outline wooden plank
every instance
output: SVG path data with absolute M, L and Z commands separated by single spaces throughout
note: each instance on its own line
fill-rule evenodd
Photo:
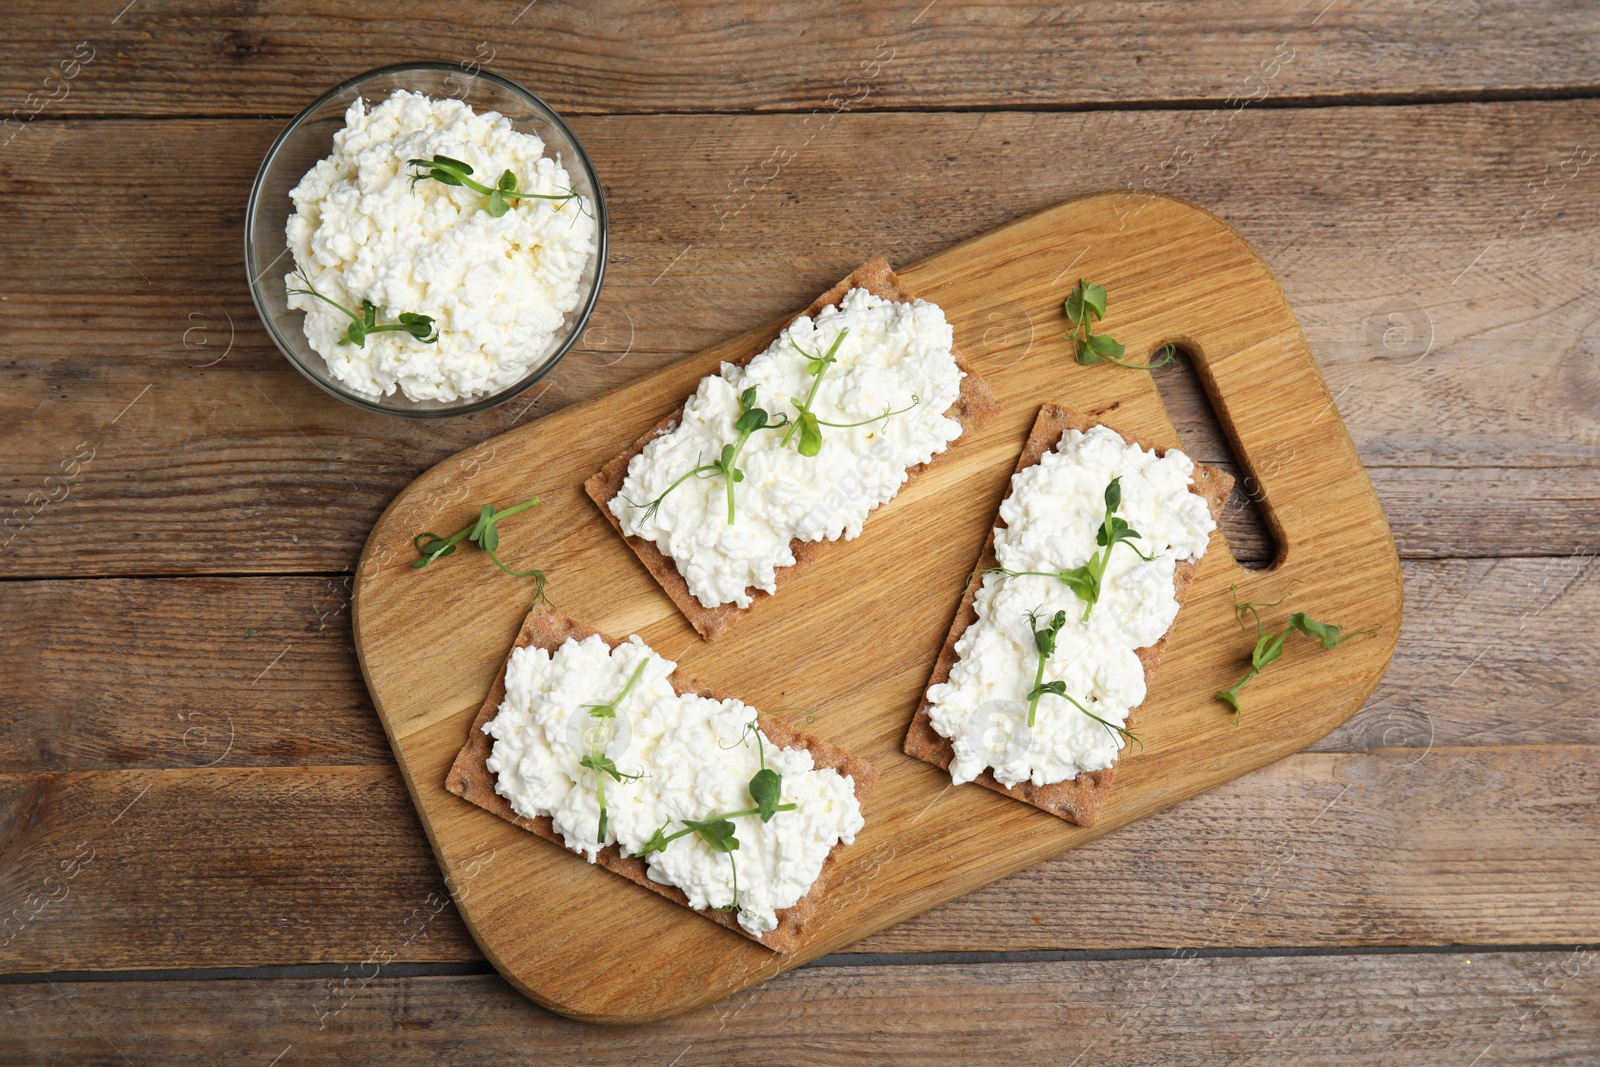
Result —
M 177 579 L 0 584 L 0 611 L 14 613 L 0 637 L 0 659 L 26 665 L 0 693 L 0 771 L 42 771 L 144 767 L 181 768 L 392 763 L 392 756 L 365 691 L 349 633 L 349 577 L 266 579 Z
M 510 1062 L 546 1065 L 650 1062 L 685 1067 L 751 1062 L 816 1066 L 859 1064 L 868 1049 L 873 1063 L 966 1065 L 1001 1050 L 1030 1062 L 1159 1065 L 1229 1062 L 1347 1065 L 1406 1062 L 1538 1064 L 1586 1062 L 1600 1040 L 1600 1005 L 1594 949 L 1560 951 L 1257 958 L 1156 959 L 805 968 L 685 1017 L 634 1028 L 604 1028 L 560 1018 L 529 1004 L 497 976 L 389 977 L 375 963 L 333 978 L 44 983 L 0 986 L 0 1029 L 20 1063 L 210 1065 L 223 1050 L 234 1061 L 288 1066 L 346 1061 L 434 1067 Z
M 1402 603 L 1399 559 L 1372 487 L 1341 423 L 1311 424 L 1333 403 L 1275 279 L 1239 235 L 1210 214 L 1174 199 L 1111 193 L 1064 202 L 901 270 L 901 285 L 964 320 L 999 299 L 1042 317 L 1060 306 L 1050 275 L 1074 265 L 1143 309 L 1121 338 L 1133 352 L 1150 353 L 1171 337 L 1184 337 L 1243 461 L 1255 469 L 1302 606 L 1322 618 L 1364 618 L 1375 632 L 1331 656 L 1293 657 L 1295 669 L 1256 680 L 1250 732 L 1235 730 L 1212 696 L 1242 671 L 1234 599 L 1274 600 L 1283 578 L 1241 571 L 1215 535 L 1189 586 L 1141 710 L 1141 748 L 1123 754 L 1094 824 L 1074 827 L 993 793 L 952 792 L 946 772 L 905 755 L 906 711 L 915 707 L 1005 483 L 1043 401 L 1061 399 L 1153 448 L 1177 443 L 1149 375 L 1014 359 L 1008 350 L 971 360 L 1000 409 L 875 513 L 863 537 L 837 546 L 715 644 L 701 641 L 579 486 L 725 363 L 741 363 L 767 346 L 781 324 L 760 328 L 683 363 L 462 452 L 419 478 L 391 503 L 367 540 L 354 582 L 353 628 L 364 677 L 443 871 L 455 876 L 490 833 L 483 812 L 464 808 L 443 782 L 484 696 L 482 680 L 506 655 L 505 633 L 521 624 L 528 598 L 485 559 L 417 572 L 413 538 L 446 505 L 465 523 L 471 516 L 449 499 L 540 497 L 542 560 L 576 575 L 562 593 L 561 611 L 611 635 L 634 632 L 709 685 L 737 678 L 739 695 L 758 708 L 815 708 L 813 733 L 878 769 L 865 830 L 834 858 L 833 891 L 819 898 L 796 945 L 779 955 L 708 923 L 686 929 L 669 903 L 640 907 L 625 886 L 597 872 L 511 857 L 488 872 L 463 917 L 501 974 L 541 1004 L 593 1021 L 640 1022 L 687 1010 L 820 955 L 1306 747 L 1354 714 L 1379 681 L 1397 639 Z M 635 963 L 657 975 L 647 987 L 615 979 Z M 623 924 L 627 940 L 600 935 Z
M 896 951 L 1255 946 L 1590 943 L 1600 939 L 1600 826 L 1592 800 L 1600 782 L 1600 749 L 1589 745 L 1418 749 L 1295 756 L 858 943 L 850 951 Z M 396 961 L 477 959 L 477 951 L 441 892 L 440 879 L 398 775 L 389 768 L 342 768 L 92 772 L 0 775 L 0 916 L 13 916 L 0 938 L 0 972 L 358 962 L 381 950 Z M 513 843 L 564 863 L 582 863 L 525 834 Z M 1097 901 L 1117 901 L 1117 922 L 1080 903 L 1087 885 Z M 91 854 L 94 858 L 67 884 L 60 864 Z
M 347 578 L 274 577 L 234 579 L 140 579 L 0 583 L 0 613 L 10 621 L 0 633 L 0 661 L 27 664 L 0 693 L 0 772 L 316 764 L 390 764 L 393 758 L 359 676 L 349 628 Z M 1592 555 L 1530 559 L 1415 561 L 1402 564 L 1408 603 L 1395 656 L 1377 691 L 1351 720 L 1314 746 L 1317 751 L 1366 751 L 1386 747 L 1600 743 L 1600 718 L 1587 714 L 1600 681 L 1600 653 L 1585 628 L 1557 622 L 1600 615 L 1600 572 Z
M 705 0 L 683 0 L 663 8 L 637 2 L 608 8 L 604 18 L 574 0 L 515 9 L 480 1 L 454 5 L 448 15 L 416 2 L 390 6 L 377 18 L 355 20 L 327 0 L 217 11 L 191 1 L 151 11 L 142 5 L 110 14 L 55 1 L 10 13 L 0 60 L 0 98 L 21 114 L 290 114 L 345 77 L 377 65 L 418 58 L 409 42 L 427 40 L 426 56 L 485 66 L 518 79 L 566 112 L 782 109 L 827 114 L 842 108 L 1047 107 L 1174 101 L 1264 101 L 1549 90 L 1600 83 L 1600 60 L 1587 44 L 1598 27 L 1592 9 L 1570 0 L 1539 0 L 1510 8 L 1472 4 L 1424 10 L 1392 1 L 1355 9 L 1289 0 L 1173 5 L 1152 11 L 1131 0 L 1108 0 L 1091 10 L 962 0 L 838 12 L 826 19 L 799 3 L 720 6 Z M 74 77 L 63 80 L 60 62 L 84 56 Z M 173 93 L 173 84 L 205 86 L 205 92 Z
M 788 116 L 593 118 L 579 124 L 611 191 L 613 256 L 595 330 L 544 385 L 491 413 L 424 426 L 357 412 L 321 394 L 291 370 L 265 339 L 244 289 L 237 231 L 240 196 L 278 124 L 258 121 L 45 123 L 10 148 L 0 200 L 0 266 L 9 294 L 0 305 L 0 362 L 12 382 L 0 404 L 7 464 L 0 476 L 0 519 L 33 520 L 0 557 L 6 575 L 349 570 L 364 532 L 390 497 L 421 470 L 462 447 L 627 381 L 798 306 L 874 248 L 903 264 L 1071 193 L 1132 182 L 1177 193 L 1215 209 L 1249 238 L 1281 278 L 1408 555 L 1519 555 L 1592 549 L 1600 515 L 1594 321 L 1600 269 L 1590 225 L 1600 208 L 1595 166 L 1564 162 L 1593 135 L 1587 103 L 1243 111 L 1207 144 L 1196 140 L 1194 115 L 1174 113 L 842 115 L 773 180 L 730 192 L 728 182 L 792 132 Z M 956 327 L 980 348 L 1033 339 L 1032 359 L 1060 358 L 1060 325 L 998 306 Z M 1522 527 L 1483 519 L 1486 492 L 1503 515 L 1530 515 L 1541 531 L 1537 550 Z M 68 490 L 53 480 L 81 444 L 96 451 Z M 70 205 L 34 174 L 74 171 Z M 860 175 L 894 172 L 893 194 Z M 213 146 L 192 159 L 172 149 L 188 142 Z M 1083 143 L 1126 145 L 1126 150 L 1082 153 Z M 1162 167 L 1174 149 L 1193 153 L 1183 165 Z M 1194 409 L 1172 412 L 1185 431 Z M 1513 467 L 1522 474 L 1460 472 Z

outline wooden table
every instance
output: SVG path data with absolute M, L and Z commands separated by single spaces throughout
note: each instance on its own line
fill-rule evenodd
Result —
M 0 231 L 0 542 L 0 971 L 0 1063 L 694 1063 L 1019 1062 L 1593 1063 L 1600 1052 L 1600 593 L 1594 562 L 1600 536 L 1600 14 L 1575 2 L 1129 4 L 1034 9 L 954 1 L 812 15 L 795 5 L 392 4 L 366 20 L 321 0 L 231 6 L 15 4 L 1 20 Z M 873 250 L 905 263 L 1070 195 L 1110 187 L 1157 188 L 1211 207 L 1247 236 L 1280 276 L 1385 505 L 1404 559 L 1408 612 L 1392 668 L 1367 707 L 1313 749 L 691 1016 L 626 1031 L 573 1024 L 526 1003 L 485 966 L 450 904 L 361 682 L 349 636 L 349 576 L 367 531 L 392 494 L 441 457 L 797 307 Z M 244 195 L 266 146 L 291 114 L 346 74 L 413 57 L 478 63 L 524 82 L 574 121 L 607 185 L 613 253 L 595 325 L 555 374 L 520 399 L 468 419 L 415 424 L 361 413 L 317 392 L 274 351 L 249 304 L 240 251 Z M 1207 462 L 1231 461 L 1193 377 L 1179 368 L 1159 379 L 1188 449 Z M 1227 534 L 1241 558 L 1272 554 L 1247 492 L 1231 511 Z

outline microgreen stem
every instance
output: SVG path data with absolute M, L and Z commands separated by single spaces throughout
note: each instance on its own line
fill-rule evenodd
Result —
M 787 415 L 780 415 L 776 421 L 763 409 L 756 406 L 756 387 L 750 386 L 739 397 L 740 413 L 733 426 L 738 435 L 735 441 L 724 445 L 718 458 L 710 463 L 698 465 L 677 479 L 655 499 L 643 506 L 647 520 L 655 516 L 666 496 L 692 476 L 709 477 L 720 473 L 726 481 L 727 513 L 727 525 L 733 525 L 735 521 L 735 500 L 734 485 L 744 480 L 744 472 L 736 466 L 739 456 L 752 434 L 758 430 L 779 428 L 788 424 Z M 628 500 L 631 507 L 642 507 Z
M 605 777 L 609 775 L 619 782 L 642 777 L 638 774 L 622 774 L 609 756 L 605 755 L 601 737 L 605 722 L 614 720 L 621 704 L 632 691 L 651 660 L 646 656 L 637 665 L 623 688 L 613 700 L 602 704 L 585 705 L 591 717 L 600 721 L 590 734 L 588 752 L 580 760 L 580 765 L 590 770 L 594 774 L 599 811 L 598 827 L 596 840 L 604 845 L 608 823 L 608 811 L 605 793 Z
M 799 411 L 796 418 L 780 441 L 780 447 L 787 447 L 790 441 L 799 428 L 802 420 L 809 414 L 822 380 L 828 369 L 836 360 L 836 353 L 849 332 L 849 328 L 844 328 L 837 336 L 825 355 L 818 357 L 804 351 L 791 338 L 790 345 L 803 356 L 808 358 L 807 372 L 813 376 L 812 384 L 804 401 L 798 405 Z
M 1078 364 L 1086 366 L 1106 362 L 1132 369 L 1150 371 L 1177 361 L 1176 348 L 1170 344 L 1159 347 L 1149 363 L 1140 364 L 1122 360 L 1126 347 L 1106 334 L 1094 334 L 1093 323 L 1105 315 L 1108 297 L 1104 287 L 1081 278 L 1064 302 L 1063 309 L 1073 328 L 1067 336 L 1072 340 Z
M 439 336 L 432 317 L 413 313 L 400 313 L 397 323 L 377 323 L 377 308 L 368 299 L 362 299 L 362 313 L 357 313 L 317 291 L 301 273 L 304 288 L 286 288 L 286 295 L 309 295 L 339 310 L 353 321 L 338 343 L 363 347 L 367 336 L 374 333 L 389 332 L 403 332 L 424 343 L 435 343 Z
M 1105 511 L 1101 527 L 1097 534 L 1098 548 L 1083 566 L 1056 572 L 1014 571 L 999 567 L 991 568 L 979 573 L 998 573 L 1007 578 L 1033 575 L 1057 578 L 1071 589 L 1086 604 L 1080 621 L 1086 624 L 1101 592 L 1103 578 L 1113 551 L 1118 543 L 1126 542 L 1135 553 L 1148 562 L 1157 557 L 1143 554 L 1131 542 L 1141 534 L 1115 514 L 1121 503 L 1120 477 L 1114 477 L 1104 492 Z
M 509 209 L 509 202 L 524 199 L 540 199 L 564 202 L 582 198 L 573 189 L 563 194 L 539 194 L 517 190 L 517 177 L 511 169 L 504 170 L 493 188 L 468 177 L 473 173 L 473 167 L 461 161 L 435 154 L 431 160 L 411 159 L 407 164 L 414 168 L 411 178 L 413 188 L 418 181 L 431 178 L 443 184 L 468 188 L 488 198 L 487 209 L 491 216 L 500 217 Z
M 419 569 L 455 552 L 460 541 L 468 540 L 482 548 L 498 568 L 514 577 L 532 577 L 536 579 L 535 603 L 545 599 L 546 575 L 537 568 L 521 572 L 506 565 L 497 555 L 499 540 L 498 523 L 503 520 L 539 504 L 538 497 L 499 511 L 492 505 L 483 505 L 475 523 L 446 538 L 428 531 L 414 535 L 413 542 L 420 558 L 411 562 L 411 567 Z
M 1235 613 L 1243 627 L 1246 614 L 1253 616 L 1256 624 L 1256 641 L 1252 650 L 1250 667 L 1243 677 L 1233 685 L 1214 694 L 1215 699 L 1232 706 L 1235 712 L 1235 725 L 1240 725 L 1242 714 L 1238 692 L 1262 672 L 1264 668 L 1282 655 L 1286 641 L 1290 634 L 1297 631 L 1309 639 L 1317 641 L 1324 650 L 1330 650 L 1352 637 L 1373 635 L 1378 631 L 1376 627 L 1344 634 L 1337 625 L 1319 622 L 1300 611 L 1288 614 L 1285 628 L 1276 632 L 1265 630 L 1260 609 L 1279 605 L 1291 596 L 1293 586 L 1302 580 L 1296 579 L 1290 583 L 1290 589 L 1276 601 L 1238 603 L 1236 586 L 1232 586 Z
M 912 403 L 903 408 L 894 410 L 886 410 L 878 415 L 873 417 L 855 422 L 845 423 L 840 423 L 817 419 L 818 425 L 834 428 L 853 428 L 886 420 L 893 416 L 907 412 L 920 405 L 920 397 L 913 393 Z

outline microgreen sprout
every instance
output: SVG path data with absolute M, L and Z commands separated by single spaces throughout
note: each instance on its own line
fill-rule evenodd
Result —
M 407 162 L 414 169 L 411 176 L 412 187 L 420 180 L 432 179 L 446 185 L 469 188 L 487 197 L 487 210 L 492 217 L 504 216 L 515 201 L 526 199 L 539 199 L 565 202 L 580 198 L 580 194 L 571 190 L 562 194 L 539 194 L 518 190 L 516 174 L 508 168 L 501 174 L 494 187 L 487 186 L 472 179 L 473 168 L 464 162 L 436 154 L 431 160 L 412 159 Z
M 826 353 L 821 355 L 806 352 L 791 338 L 789 343 L 801 356 L 807 358 L 806 373 L 812 377 L 812 384 L 804 400 L 790 399 L 797 409 L 797 415 L 780 442 L 780 447 L 786 447 L 798 431 L 800 438 L 797 451 L 803 456 L 812 457 L 819 453 L 822 443 L 819 421 L 811 409 L 827 369 L 837 360 L 837 352 L 850 331 L 846 328 L 841 330 Z
M 683 827 L 671 833 L 667 833 L 668 824 L 659 828 L 637 853 L 642 856 L 663 850 L 673 841 L 693 833 L 715 852 L 728 854 L 733 873 L 733 904 L 728 907 L 737 910 L 738 904 L 737 868 L 732 853 L 739 849 L 733 819 L 757 815 L 763 823 L 769 822 L 777 812 L 797 810 L 796 803 L 781 803 L 782 778 L 780 774 L 765 765 L 763 742 L 757 723 L 751 720 L 744 728 L 735 744 L 742 744 L 746 734 L 753 735 L 757 742 L 760 768 L 748 783 L 748 790 L 755 806 L 698 820 L 682 819 Z
M 1027 724 L 1030 728 L 1034 726 L 1039 699 L 1046 692 L 1053 691 L 1044 686 L 1043 677 L 1048 657 L 1054 653 L 1059 632 L 1066 625 L 1066 611 L 1057 611 L 1045 626 L 1040 626 L 1037 614 L 1029 613 L 1029 620 L 1038 657 L 1034 686 L 1028 696 Z
M 1320 622 L 1301 612 L 1289 613 L 1283 630 L 1275 632 L 1264 629 L 1260 609 L 1277 606 L 1290 596 L 1288 592 L 1276 602 L 1237 602 L 1237 586 L 1233 586 L 1235 615 L 1243 628 L 1247 616 L 1253 617 L 1256 629 L 1256 641 L 1251 653 L 1251 665 L 1243 677 L 1233 685 L 1215 693 L 1215 698 L 1234 707 L 1236 726 L 1240 722 L 1242 713 L 1238 691 L 1255 678 L 1264 668 L 1282 655 L 1287 637 L 1296 631 L 1319 643 L 1324 650 L 1330 650 L 1351 637 L 1376 634 L 1377 627 L 1345 634 L 1336 625 Z
M 612 759 L 605 754 L 602 734 L 606 723 L 614 721 L 619 707 L 636 685 L 650 661 L 647 657 L 640 661 L 622 690 L 611 701 L 601 704 L 585 705 L 591 718 L 597 720 L 596 727 L 589 732 L 589 751 L 579 759 L 580 766 L 594 773 L 599 807 L 597 841 L 604 845 L 608 824 L 608 814 L 605 795 L 605 778 L 608 774 L 617 782 L 642 778 L 643 774 L 625 774 L 619 771 Z
M 1065 682 L 1060 680 L 1044 681 L 1044 672 L 1049 657 L 1054 653 L 1058 636 L 1066 621 L 1066 612 L 1058 611 L 1044 626 L 1040 627 L 1038 613 L 1030 612 L 1028 616 L 1038 656 L 1034 685 L 1028 694 L 1027 718 L 1026 723 L 1030 730 L 1035 724 L 1037 707 L 1041 697 L 1046 694 L 1055 695 L 1066 700 L 1087 716 L 1113 732 L 1124 736 L 1142 746 L 1142 742 L 1130 731 L 1099 717 L 1066 692 Z
M 1104 493 L 1104 517 L 1096 539 L 1099 549 L 1080 567 L 1055 571 L 1014 571 L 999 567 L 991 568 L 980 573 L 998 573 L 1007 579 L 1029 575 L 1057 578 L 1071 589 L 1085 604 L 1082 621 L 1086 623 L 1101 593 L 1103 579 L 1113 550 L 1118 543 L 1126 542 L 1131 550 L 1148 562 L 1157 557 L 1139 551 L 1132 541 L 1142 535 L 1115 513 L 1121 502 L 1120 476 L 1111 480 Z
M 1172 345 L 1163 345 L 1149 363 L 1141 364 L 1124 361 L 1125 347 L 1106 334 L 1093 333 L 1093 323 L 1105 316 L 1107 302 L 1106 289 L 1102 286 L 1081 278 L 1064 302 L 1064 311 L 1073 328 L 1069 335 L 1073 341 L 1077 363 L 1085 366 L 1106 362 L 1133 369 L 1153 370 L 1177 361 L 1176 350 Z
M 727 524 L 732 525 L 735 521 L 735 485 L 744 480 L 744 472 L 735 464 L 752 434 L 759 430 L 780 428 L 791 424 L 786 415 L 779 415 L 775 421 L 767 411 L 757 406 L 756 388 L 752 386 L 743 391 L 739 399 L 740 413 L 733 426 L 738 436 L 735 442 L 724 445 L 718 458 L 709 463 L 698 465 L 675 480 L 655 499 L 643 505 L 627 501 L 631 507 L 643 508 L 647 519 L 656 515 L 665 497 L 691 477 L 723 477 L 726 485 L 727 513 Z
M 815 420 L 819 426 L 827 426 L 833 428 L 853 428 L 887 420 L 893 416 L 907 412 L 920 405 L 920 397 L 916 394 L 912 394 L 911 403 L 901 409 L 892 409 L 887 406 L 879 415 L 858 421 L 846 423 L 833 422 L 819 419 Z M 799 403 L 796 399 L 791 398 L 791 403 Z
M 438 332 L 432 317 L 413 313 L 400 313 L 397 322 L 380 324 L 377 320 L 377 308 L 368 300 L 363 298 L 359 314 L 315 290 L 301 274 L 305 287 L 285 289 L 288 295 L 309 295 L 339 310 L 352 320 L 338 344 L 355 344 L 363 349 L 367 335 L 384 332 L 404 332 L 424 343 L 435 343 L 438 339 Z
M 538 504 L 539 498 L 534 498 L 500 511 L 492 505 L 483 505 L 474 523 L 447 538 L 431 532 L 418 533 L 412 540 L 420 558 L 411 562 L 411 567 L 419 569 L 455 552 L 459 542 L 466 540 L 478 545 L 501 570 L 516 577 L 532 577 L 536 579 L 535 603 L 543 599 L 547 580 L 546 575 L 540 570 L 517 571 L 499 560 L 497 553 L 499 542 L 498 524 L 503 520 Z

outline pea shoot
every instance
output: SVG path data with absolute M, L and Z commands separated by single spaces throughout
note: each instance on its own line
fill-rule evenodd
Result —
M 518 190 L 516 174 L 509 168 L 501 174 L 493 188 L 471 179 L 473 168 L 464 162 L 445 156 L 436 154 L 430 159 L 410 159 L 407 164 L 413 168 L 411 179 L 413 189 L 418 181 L 432 179 L 449 186 L 469 188 L 487 197 L 487 212 L 495 218 L 506 214 L 513 202 L 525 199 L 539 199 L 565 202 L 580 198 L 580 194 L 571 190 L 563 194 L 540 194 Z
M 606 839 L 608 816 L 605 794 L 605 778 L 607 774 L 619 783 L 642 778 L 643 774 L 625 774 L 619 771 L 612 759 L 604 753 L 603 735 L 607 723 L 614 722 L 620 705 L 632 691 L 650 662 L 647 656 L 639 662 L 624 687 L 614 699 L 602 704 L 585 705 L 591 718 L 596 720 L 596 726 L 588 732 L 590 748 L 579 760 L 580 766 L 594 773 L 599 807 L 598 826 L 596 840 L 603 845 Z
M 1247 616 L 1253 616 L 1256 627 L 1256 641 L 1251 653 L 1251 665 L 1243 677 L 1233 685 L 1214 694 L 1216 699 L 1232 706 L 1235 712 L 1235 725 L 1240 724 L 1242 713 L 1238 692 L 1266 667 L 1282 655 L 1286 641 L 1291 633 L 1298 632 L 1319 643 L 1324 650 L 1331 650 L 1352 637 L 1376 634 L 1376 627 L 1343 635 L 1339 626 L 1318 621 L 1301 612 L 1289 613 L 1283 630 L 1274 632 L 1264 629 L 1260 610 L 1281 603 L 1289 594 L 1273 602 L 1249 602 L 1241 604 L 1237 601 L 1237 586 L 1232 586 L 1235 596 L 1235 613 L 1242 627 Z
M 474 523 L 447 538 L 431 532 L 418 533 L 412 540 L 420 558 L 411 562 L 411 567 L 419 569 L 454 553 L 463 539 L 479 546 L 501 570 L 515 577 L 532 577 L 536 579 L 535 603 L 543 599 L 548 577 L 539 569 L 519 571 L 506 565 L 498 558 L 499 535 L 498 524 L 503 520 L 541 503 L 537 497 L 508 508 L 497 510 L 494 505 L 483 505 Z
M 302 275 L 305 288 L 286 288 L 286 294 L 311 296 L 339 310 L 352 320 L 338 344 L 352 344 L 364 348 L 366 337 L 372 334 L 386 332 L 404 332 L 424 343 L 435 343 L 439 336 L 433 317 L 409 312 L 400 314 L 397 322 L 380 324 L 377 320 L 377 308 L 367 299 L 362 299 L 360 315 L 350 309 L 315 290 Z
M 1110 722 L 1095 714 L 1067 692 L 1065 682 L 1060 680 L 1044 681 L 1044 672 L 1049 656 L 1054 654 L 1058 635 L 1066 622 L 1066 612 L 1058 611 L 1042 628 L 1039 624 L 1039 615 L 1030 612 L 1028 619 L 1033 632 L 1038 661 L 1033 687 L 1028 694 L 1027 716 L 1026 725 L 1031 729 L 1035 724 L 1037 707 L 1042 695 L 1054 695 L 1065 699 L 1085 715 L 1115 734 L 1120 734 L 1143 747 L 1141 740 L 1128 729 Z
M 627 501 L 631 507 L 643 508 L 647 519 L 655 517 L 665 497 L 691 477 L 707 478 L 721 476 L 726 483 L 727 525 L 735 524 L 735 485 L 744 480 L 744 472 L 736 465 L 740 454 L 752 435 L 759 430 L 780 428 L 790 425 L 787 415 L 779 415 L 775 421 L 766 410 L 757 406 L 756 388 L 752 386 L 744 390 L 739 399 L 740 413 L 733 426 L 738 435 L 735 442 L 724 445 L 718 458 L 712 462 L 698 465 L 678 478 L 653 500 L 643 505 Z
M 1172 345 L 1163 345 L 1156 353 L 1160 358 L 1144 364 L 1123 361 L 1126 347 L 1106 334 L 1096 334 L 1093 330 L 1094 321 L 1104 318 L 1107 305 L 1107 295 L 1104 287 L 1081 278 L 1064 302 L 1064 313 L 1073 326 L 1068 336 L 1072 339 L 1077 363 L 1084 366 L 1105 362 L 1133 369 L 1153 370 L 1177 361 L 1176 350 Z
M 740 848 L 733 819 L 757 815 L 763 823 L 770 822 L 777 812 L 797 810 L 797 804 L 781 802 L 782 779 L 780 774 L 765 765 L 763 744 L 757 723 L 753 721 L 746 725 L 744 732 L 755 735 L 761 767 L 748 783 L 748 790 L 755 806 L 698 820 L 682 819 L 683 827 L 671 833 L 666 832 L 670 823 L 658 828 L 637 854 L 645 856 L 664 849 L 672 842 L 693 833 L 716 853 L 728 854 L 733 877 L 733 910 L 738 908 L 737 866 L 732 854 Z M 736 743 L 743 743 L 743 733 Z
M 805 351 L 791 338 L 789 344 L 807 360 L 806 373 L 812 377 L 812 383 L 805 400 L 790 398 L 797 409 L 797 416 L 780 442 L 780 447 L 786 447 L 798 431 L 800 438 L 797 449 L 802 456 L 813 457 L 820 451 L 822 440 L 819 421 L 811 409 L 827 369 L 837 361 L 837 352 L 849 333 L 849 328 L 841 330 L 826 353 L 820 356 Z
M 1086 624 L 1101 593 L 1103 578 L 1113 551 L 1117 544 L 1125 542 L 1143 560 L 1152 562 L 1157 556 L 1141 553 L 1132 541 L 1142 535 L 1115 513 L 1121 504 L 1120 476 L 1112 479 L 1104 493 L 1104 517 L 1096 539 L 1099 549 L 1080 567 L 1055 571 L 1014 571 L 999 567 L 986 569 L 983 573 L 998 573 L 1007 579 L 1030 575 L 1057 578 L 1071 589 L 1085 604 L 1082 620 Z

